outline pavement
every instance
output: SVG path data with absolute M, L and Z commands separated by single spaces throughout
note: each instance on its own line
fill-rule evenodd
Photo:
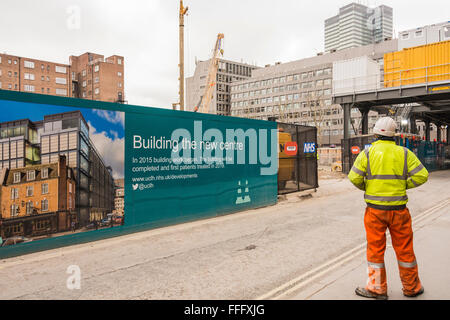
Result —
M 236 299 L 356 299 L 353 293 L 356 286 L 365 283 L 365 261 L 364 256 L 365 236 L 363 224 L 364 205 L 362 192 L 353 187 L 342 174 L 334 179 L 321 180 L 317 192 L 311 191 L 287 195 L 277 205 L 219 217 L 157 229 L 119 237 L 6 259 L 0 261 L 0 299 L 215 299 L 219 300 Z M 446 247 L 450 222 L 445 208 L 439 208 L 449 200 L 450 171 L 432 172 L 429 181 L 425 186 L 408 191 L 410 214 L 418 221 L 415 242 L 420 275 L 426 291 L 421 299 L 436 299 L 437 295 L 449 297 L 444 290 L 450 282 L 444 271 L 450 259 L 450 248 Z M 395 261 L 390 248 L 386 255 L 390 298 L 401 295 Z M 67 285 L 72 275 L 73 265 L 80 269 L 80 288 L 74 288 Z
M 450 294 L 448 290 L 450 283 L 450 276 L 447 269 L 450 264 L 450 252 L 448 244 L 450 243 L 450 200 L 445 205 L 440 206 L 423 217 L 413 219 L 414 239 L 414 247 L 419 269 L 419 277 L 425 289 L 424 294 L 414 298 L 408 298 L 403 295 L 396 257 L 390 239 L 388 239 L 385 257 L 388 287 L 388 297 L 392 300 L 450 300 Z M 367 300 L 358 296 L 353 292 L 357 286 L 364 286 L 367 278 L 367 265 L 364 248 L 362 253 L 355 255 L 351 260 L 327 273 L 327 275 L 304 288 L 298 288 L 296 293 L 292 292 L 284 298 L 295 300 Z

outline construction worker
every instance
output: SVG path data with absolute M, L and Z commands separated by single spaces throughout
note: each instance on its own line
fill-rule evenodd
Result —
M 360 287 L 356 288 L 355 293 L 360 296 L 369 298 L 388 299 L 387 291 L 386 272 L 384 261 L 384 256 L 386 245 L 386 229 L 389 228 L 393 246 L 397 258 L 403 289 L 403 294 L 408 297 L 414 297 L 423 293 L 424 289 L 419 279 L 417 264 L 413 248 L 413 236 L 410 213 L 406 205 L 408 199 L 405 190 L 417 187 L 425 183 L 428 178 L 428 172 L 414 153 L 407 149 L 396 145 L 394 137 L 397 126 L 394 120 L 389 117 L 383 117 L 377 121 L 373 130 L 377 140 L 371 146 L 359 154 L 348 176 L 351 182 L 358 188 L 365 191 L 364 198 L 367 205 L 364 219 L 367 241 L 368 278 L 366 288 Z

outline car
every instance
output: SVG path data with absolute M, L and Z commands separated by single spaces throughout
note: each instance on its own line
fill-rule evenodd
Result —
M 119 225 L 123 223 L 123 221 L 124 217 L 122 216 L 114 216 L 113 219 L 114 224 L 119 224 Z
M 108 218 L 105 218 L 101 220 L 99 225 L 102 226 L 109 226 L 111 222 L 111 217 L 106 217 Z
M 1 245 L 1 247 L 18 244 L 21 243 L 31 242 L 33 240 L 28 238 L 27 238 L 23 236 L 15 236 L 5 239 Z

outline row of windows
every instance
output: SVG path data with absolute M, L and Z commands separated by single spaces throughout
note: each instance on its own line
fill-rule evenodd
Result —
M 24 80 L 27 80 L 34 81 L 36 78 L 34 73 L 24 73 L 23 78 L 24 76 Z M 66 85 L 67 83 L 67 78 L 55 77 L 55 83 L 57 84 L 61 84 Z M 48 76 L 41 75 L 41 81 L 45 81 L 50 82 L 51 78 L 52 77 Z M 8 71 L 8 77 L 12 77 L 13 74 L 12 71 Z M 14 72 L 14 77 L 16 77 L 18 76 L 18 72 Z M 0 76 L 2 76 L 2 71 L 0 68 Z
M 77 149 L 78 145 L 78 135 L 76 131 L 72 132 L 55 134 L 41 137 L 41 153 L 44 154 L 75 149 Z M 47 133 L 47 128 L 46 131 Z
M 11 217 L 17 217 L 19 214 L 20 210 L 20 206 L 17 204 L 12 204 L 10 207 L 10 213 Z M 47 212 L 49 209 L 49 201 L 46 199 L 42 200 L 41 201 L 41 211 L 43 212 Z M 32 214 L 34 209 L 32 201 L 28 201 L 26 204 L 26 214 Z
M 24 85 L 24 91 L 29 92 L 36 92 L 36 87 L 33 85 L 26 85 L 28 84 Z M 58 95 L 66 96 L 67 94 L 67 89 L 57 88 L 55 90 L 55 94 Z M 10 91 L 11 90 L 13 89 L 13 84 L 9 83 L 7 87 Z M 14 83 L 14 90 L 18 90 L 18 85 Z M 51 93 L 51 89 L 49 88 L 46 89 L 48 95 L 49 94 Z M 45 89 L 43 86 L 41 89 L 41 93 L 45 93 Z M 0 82 L 0 89 L 2 89 L 2 82 Z
M 19 199 L 19 188 L 11 188 L 11 200 Z M 41 193 L 42 195 L 50 193 L 49 192 L 49 187 L 48 183 L 45 183 L 41 184 Z M 26 196 L 29 197 L 34 196 L 34 186 L 27 186 L 26 189 Z M 70 193 L 72 193 L 72 184 L 69 184 L 70 189 Z
M 34 181 L 36 178 L 36 170 L 28 170 L 26 173 L 26 181 Z M 22 180 L 22 173 L 20 172 L 15 172 L 13 176 L 13 183 L 20 183 Z M 44 179 L 48 178 L 48 168 L 42 168 L 41 171 L 41 178 Z
M 24 140 L 16 140 L 18 141 L 13 141 L 4 143 L 0 143 L 0 160 L 5 160 L 24 157 Z
M 296 74 L 285 76 L 259 81 L 252 82 L 238 85 L 232 87 L 232 91 L 244 90 L 254 88 L 269 86 L 273 84 L 289 82 L 293 81 L 297 81 L 301 79 L 304 80 L 309 78 L 318 77 L 326 75 L 331 75 L 333 69 L 329 68 L 324 68 L 326 69 L 321 69 L 308 72 L 300 73 L 302 74 Z
M 313 91 L 309 92 L 305 92 L 301 94 L 294 94 L 279 96 L 270 97 L 266 98 L 256 99 L 249 100 L 237 102 L 232 102 L 231 105 L 232 108 L 241 107 L 245 107 L 249 106 L 269 103 L 273 103 L 289 101 L 294 101 L 302 99 L 315 98 L 320 98 L 323 96 L 323 92 L 318 92 Z M 322 101 L 324 101 L 324 105 L 331 105 L 332 102 L 331 99 L 326 99 Z
M 331 79 L 326 79 L 320 80 L 310 82 L 306 82 L 300 83 L 284 86 L 270 88 L 259 90 L 244 92 L 234 94 L 230 94 L 232 99 L 238 99 L 256 96 L 259 95 L 263 95 L 281 92 L 286 91 L 291 91 L 310 88 L 319 87 L 326 85 L 331 85 Z M 331 89 L 326 89 L 321 93 L 324 95 L 331 95 Z
M 311 107 L 306 105 L 296 103 L 294 104 L 289 104 L 278 106 L 257 107 L 253 108 L 249 108 L 241 110 L 232 110 L 231 113 L 234 116 L 245 114 L 260 113 L 270 113 L 285 112 L 300 111 L 300 107 L 301 108 Z M 312 111 L 306 110 L 301 112 L 302 116 L 306 117 L 314 115 L 317 112 L 323 112 L 323 115 L 329 116 L 336 115 L 341 113 L 341 109 L 337 108 L 330 108 L 316 111 Z

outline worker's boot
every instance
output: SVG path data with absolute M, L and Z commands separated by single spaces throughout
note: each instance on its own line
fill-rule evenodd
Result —
M 388 298 L 387 294 L 378 294 L 374 292 L 372 292 L 366 289 L 361 287 L 357 287 L 355 291 L 355 293 L 359 296 L 361 296 L 367 298 L 373 298 L 379 300 L 387 300 Z
M 417 293 L 413 294 L 407 294 L 403 292 L 404 296 L 409 297 L 416 297 L 422 294 L 423 292 L 424 294 L 424 287 L 422 286 L 420 290 Z

